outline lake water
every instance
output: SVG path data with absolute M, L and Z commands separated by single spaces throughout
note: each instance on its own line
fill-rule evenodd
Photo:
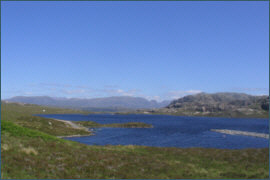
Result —
M 152 124 L 155 128 L 95 128 L 95 136 L 65 138 L 67 139 L 91 145 L 139 145 L 163 147 L 199 147 L 214 148 L 231 149 L 254 148 L 258 148 L 269 147 L 269 139 L 261 138 L 239 135 L 230 135 L 209 131 L 212 129 L 225 129 L 246 131 L 262 133 L 269 133 L 269 128 L 268 119 L 253 119 L 231 118 L 220 118 L 198 117 L 186 117 L 163 115 L 118 115 L 106 114 L 84 115 L 70 115 L 72 114 L 58 115 L 54 114 L 52 115 L 38 115 L 43 117 L 52 118 L 75 121 L 94 121 L 101 124 L 133 122 L 142 122 Z

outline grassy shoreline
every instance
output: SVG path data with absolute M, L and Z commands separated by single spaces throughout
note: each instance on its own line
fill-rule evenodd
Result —
M 220 113 L 205 114 L 199 113 L 200 114 L 192 113 L 180 113 L 182 112 L 173 113 L 155 112 L 148 113 L 140 112 L 118 112 L 120 113 L 115 113 L 113 114 L 122 115 L 134 114 L 145 115 L 166 115 L 175 116 L 192 117 L 201 117 L 218 118 L 247 118 L 264 119 L 269 119 L 269 112 L 265 112 L 264 114 L 260 115 L 236 115 Z
M 68 178 L 91 178 L 95 179 L 116 178 L 137 178 L 152 179 L 159 178 L 163 179 L 168 178 L 172 179 L 191 178 L 268 178 L 268 170 L 269 166 L 268 159 L 268 148 L 258 149 L 251 149 L 233 150 L 206 148 L 164 148 L 140 146 L 90 146 L 66 140 L 60 139 L 50 135 L 26 128 L 20 127 L 11 122 L 7 123 L 3 122 L 1 128 L 2 135 L 1 144 L 2 167 L 1 175 L 3 179 L 22 178 L 32 179 L 39 178 L 47 179 Z
M 200 148 L 165 148 L 141 146 L 99 146 L 87 145 L 59 138 L 56 136 L 66 134 L 76 134 L 79 130 L 71 127 L 63 122 L 59 122 L 49 119 L 31 116 L 31 114 L 37 114 L 44 107 L 33 107 L 2 104 L 1 115 L 1 179 L 72 179 L 76 178 L 91 179 L 104 179 L 108 178 L 121 179 L 188 179 L 201 178 L 206 179 L 237 178 L 241 179 L 256 178 L 256 179 L 269 178 L 269 148 L 232 150 L 226 149 Z M 59 112 L 60 109 L 55 110 L 51 109 L 50 113 Z M 71 111 L 60 110 L 63 113 Z

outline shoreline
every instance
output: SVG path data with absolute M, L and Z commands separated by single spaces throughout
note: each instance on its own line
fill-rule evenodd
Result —
M 212 118 L 227 118 L 244 119 L 253 119 L 264 120 L 268 120 L 269 118 L 269 116 L 262 117 L 256 116 L 232 116 L 214 115 L 194 115 L 196 114 L 190 115 L 179 114 L 167 113 L 147 113 L 129 112 L 87 112 L 87 111 L 84 113 L 75 113 L 73 114 L 82 115 L 93 115 L 100 114 L 117 115 L 167 115 L 171 116 L 188 117 L 195 117 Z M 41 115 L 47 115 L 42 113 L 41 113 Z M 56 118 L 55 120 L 57 120 Z
M 100 113 L 98 114 L 103 114 L 120 115 L 166 115 L 170 116 L 187 117 L 194 117 L 211 118 L 227 118 L 244 119 L 253 119 L 264 120 L 268 120 L 269 118 L 269 116 L 262 117 L 256 116 L 230 116 L 214 115 L 194 115 L 196 114 L 190 115 L 179 114 L 161 113 L 145 113 L 129 112 L 111 112 L 113 113 L 103 112 L 105 113 Z M 92 114 L 88 114 L 86 115 L 90 115 Z
M 78 134 L 80 135 L 74 135 L 62 136 L 58 136 L 56 137 L 61 138 L 76 137 L 83 137 L 95 135 L 94 133 L 93 135 L 93 131 L 90 130 L 90 129 L 80 125 L 76 124 L 71 121 L 65 120 L 56 119 L 52 118 L 52 119 L 57 121 L 64 122 L 66 124 L 67 124 L 73 128 L 77 129 L 84 130 L 87 132 L 89 132 L 89 134 L 87 135 L 82 135 Z
M 50 118 L 57 121 L 64 122 L 64 123 L 69 125 L 73 128 L 75 129 L 79 129 L 84 130 L 88 132 L 93 132 L 91 131 L 87 128 L 83 126 L 76 124 L 71 121 L 58 119 Z
M 94 134 L 91 134 L 87 135 L 76 135 L 62 136 L 56 136 L 59 138 L 63 138 L 76 137 L 86 137 L 96 135 Z

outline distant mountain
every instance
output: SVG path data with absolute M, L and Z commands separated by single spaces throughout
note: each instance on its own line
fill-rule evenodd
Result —
M 216 94 L 198 93 L 200 94 L 186 96 L 173 101 L 166 107 L 157 110 L 153 110 L 152 113 L 162 113 L 193 116 L 213 116 L 236 117 L 268 117 L 269 109 L 269 96 L 254 96 L 242 93 L 214 93 Z
M 154 100 L 149 101 L 149 100 L 139 97 L 122 96 L 118 96 L 102 98 L 85 99 L 75 98 L 58 98 L 46 96 L 34 96 L 30 97 L 22 96 L 18 96 L 5 100 L 9 102 L 14 102 L 32 104 L 59 107 L 73 108 L 94 111 L 124 111 L 132 109 L 146 108 L 159 108 L 167 106 L 170 102 L 168 101 L 158 102 Z

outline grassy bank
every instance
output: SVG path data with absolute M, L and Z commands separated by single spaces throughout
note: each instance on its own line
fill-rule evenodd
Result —
M 92 128 L 105 127 L 109 127 L 126 128 L 150 128 L 154 127 L 150 124 L 140 122 L 136 122 L 120 123 L 104 124 L 97 123 L 92 121 L 75 121 L 73 122 L 79 125 L 81 125 L 85 127 Z
M 48 179 L 65 178 L 157 178 L 258 178 L 268 178 L 268 149 L 225 150 L 214 149 L 194 148 L 181 149 L 179 148 L 160 148 L 137 146 L 89 146 L 56 138 L 47 134 L 21 127 L 10 122 L 6 123 L 3 120 L 2 125 L 1 153 L 2 159 L 1 178 L 44 178 Z
M 30 125 L 31 121 L 26 124 L 32 111 L 25 106 L 12 108 L 7 105 L 2 106 L 1 129 L 1 178 L 6 179 L 35 179 L 39 178 L 48 179 L 70 179 L 74 178 L 95 179 L 115 178 L 118 179 L 132 178 L 141 179 L 175 179 L 202 178 L 206 179 L 211 178 L 255 178 L 260 179 L 269 177 L 269 163 L 268 148 L 260 149 L 228 150 L 224 149 L 188 148 L 163 148 L 139 146 L 90 146 L 62 139 L 56 137 L 53 131 L 47 131 L 37 128 L 38 125 L 44 123 L 36 121 L 34 126 Z M 52 126 L 56 129 L 60 129 L 64 126 Z M 34 109 L 32 114 L 37 114 Z
M 2 103 L 1 106 L 1 119 L 7 121 L 13 122 L 23 127 L 24 127 L 36 130 L 52 135 L 58 136 L 79 135 L 87 135 L 92 134 L 87 131 L 82 129 L 78 129 L 72 128 L 69 124 L 51 119 L 40 117 L 32 116 L 32 114 L 65 114 L 82 113 L 82 111 L 73 110 L 69 109 L 63 109 L 47 107 L 35 105 L 22 105 L 15 103 Z
M 268 119 L 269 117 L 269 112 L 265 111 L 264 111 L 260 113 L 247 114 L 239 112 L 211 112 L 207 113 L 199 112 L 191 112 L 177 111 L 179 112 L 171 113 L 165 113 L 157 112 L 152 114 L 165 114 L 169 115 L 184 116 L 190 116 L 207 117 L 216 117 L 233 118 L 259 118 Z

